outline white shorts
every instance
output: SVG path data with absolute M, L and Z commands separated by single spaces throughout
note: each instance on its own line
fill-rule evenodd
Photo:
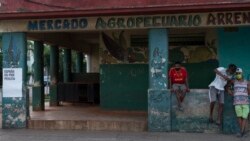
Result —
M 219 90 L 217 89 L 213 86 L 211 86 L 209 90 L 209 95 L 210 103 L 213 102 L 217 101 L 218 99 L 219 103 L 224 104 L 224 90 Z

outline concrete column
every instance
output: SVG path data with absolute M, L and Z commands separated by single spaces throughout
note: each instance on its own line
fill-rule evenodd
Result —
M 99 71 L 99 66 L 100 66 L 99 62 L 100 64 L 99 59 L 99 46 L 94 45 L 96 46 L 91 46 L 91 50 L 87 55 L 87 59 L 86 57 L 87 61 L 87 73 L 98 73 Z
M 71 75 L 71 50 L 69 49 L 64 49 L 63 64 L 63 81 L 66 82 L 70 82 L 71 80 L 70 73 Z
M 59 105 L 58 96 L 58 90 L 57 92 L 58 84 L 57 86 L 58 82 L 59 68 L 59 50 L 58 46 L 51 46 L 50 53 L 50 106 L 57 106 Z
M 232 31 L 221 28 L 218 29 L 218 52 L 219 62 L 220 66 L 227 67 L 229 63 L 230 64 L 233 63 L 237 65 L 239 67 L 243 69 L 243 75 L 246 79 L 250 79 L 246 77 L 250 75 L 249 53 L 250 51 L 249 45 L 250 47 L 250 39 L 249 41 L 250 33 L 250 27 L 248 26 L 246 27 L 238 27 L 238 30 Z M 223 123 L 222 127 L 223 133 L 228 134 L 236 133 L 240 131 L 233 103 L 233 98 L 229 94 L 225 93 L 224 103 L 223 114 Z
M 86 57 L 87 56 L 83 55 L 83 60 L 85 60 L 85 62 L 83 64 L 83 71 L 81 72 L 86 73 L 87 71 L 87 66 Z
M 83 71 L 83 53 L 81 52 L 77 52 L 77 56 L 76 65 L 76 73 L 82 73 Z
M 44 92 L 43 69 L 44 64 L 43 61 L 43 51 L 44 49 L 43 42 L 39 41 L 35 41 L 34 44 L 34 84 L 33 88 L 32 103 L 32 107 L 34 111 L 37 111 L 44 110 Z
M 88 54 L 86 58 L 86 72 L 89 73 L 91 72 L 91 66 L 92 66 L 91 62 L 91 58 L 89 54 Z
M 148 127 L 149 131 L 170 131 L 171 129 L 171 112 L 170 114 L 171 105 L 170 103 L 171 99 L 170 94 L 167 89 L 168 83 L 168 77 L 167 73 L 168 67 L 168 33 L 167 29 L 150 29 L 149 32 L 149 79 L 148 102 Z
M 27 64 L 27 42 L 25 33 L 3 33 L 3 39 L 2 37 L 3 47 L 3 102 L 2 108 L 3 106 L 2 113 L 2 128 L 27 128 L 28 107 L 27 92 L 26 86 Z

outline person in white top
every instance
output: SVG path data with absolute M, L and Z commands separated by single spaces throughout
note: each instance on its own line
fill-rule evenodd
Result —
M 222 114 L 224 102 L 224 88 L 228 82 L 229 82 L 236 71 L 237 67 L 235 66 L 237 65 L 231 64 L 227 67 L 229 68 L 219 67 L 214 70 L 214 71 L 216 75 L 215 80 L 210 83 L 209 88 L 209 92 L 210 108 L 209 123 L 213 123 L 214 122 L 213 117 L 213 111 L 215 103 L 217 100 L 218 99 L 219 106 L 218 109 L 218 117 L 216 123 L 218 125 L 220 125 L 221 124 Z

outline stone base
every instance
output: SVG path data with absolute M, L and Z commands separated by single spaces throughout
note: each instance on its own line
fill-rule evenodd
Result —
M 26 128 L 27 123 L 26 110 L 26 103 L 25 98 L 19 97 L 21 98 L 13 98 L 5 97 L 3 98 L 2 113 L 2 128 L 4 129 L 8 129 L 12 128 L 15 129 L 22 128 Z
M 171 107 L 171 99 L 170 101 L 171 96 L 169 92 L 166 90 L 157 90 L 149 89 L 148 94 L 148 130 L 151 131 L 163 131 L 161 132 L 167 131 L 171 131 L 171 111 L 170 113 Z

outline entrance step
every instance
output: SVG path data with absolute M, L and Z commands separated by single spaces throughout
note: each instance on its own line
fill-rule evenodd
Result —
M 28 128 L 33 129 L 69 129 L 67 130 L 74 129 L 83 130 L 106 131 L 147 131 L 147 111 L 127 111 L 105 110 L 96 105 L 85 103 L 69 103 L 63 102 L 61 106 L 54 106 L 50 107 L 47 102 L 45 105 L 45 111 L 31 111 L 30 118 L 28 122 Z
M 76 130 L 74 129 L 82 130 L 101 131 L 128 131 L 139 132 L 146 131 L 147 129 L 147 122 L 145 121 L 119 121 L 99 120 L 29 120 L 28 128 L 31 129 L 71 129 Z

